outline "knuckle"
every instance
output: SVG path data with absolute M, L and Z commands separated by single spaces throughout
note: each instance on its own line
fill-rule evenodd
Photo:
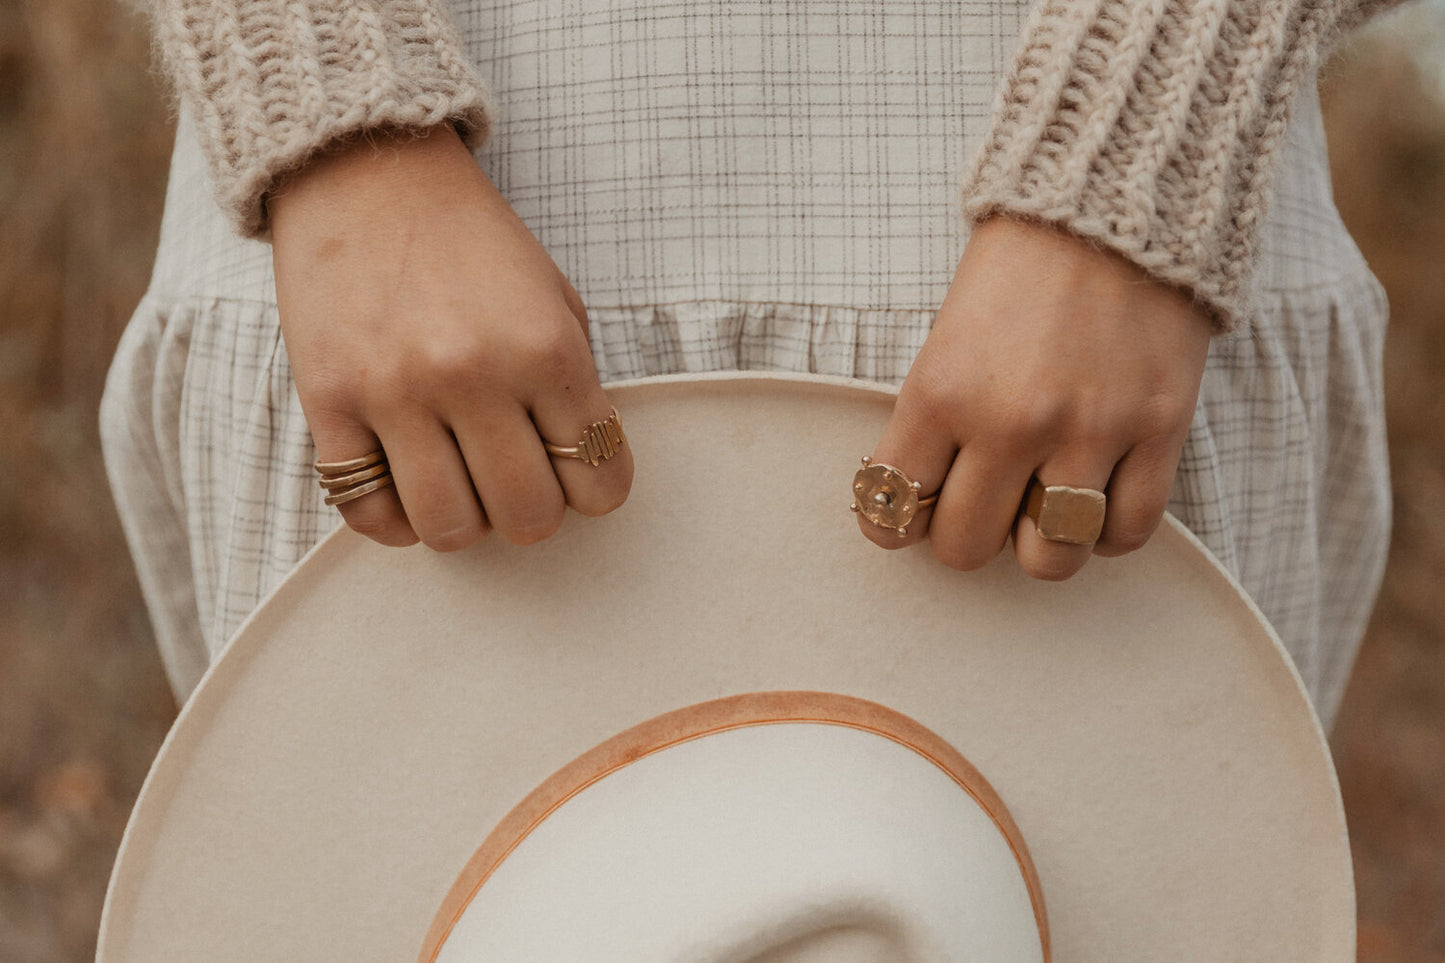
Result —
M 463 549 L 475 543 L 484 533 L 481 525 L 476 521 L 467 521 L 457 526 L 426 534 L 421 538 L 428 548 L 441 553 L 449 553 Z
M 472 489 L 423 479 L 414 479 L 404 493 L 403 503 L 407 517 L 420 539 L 427 547 L 439 552 L 453 552 L 471 545 L 485 532 L 479 504 Z
M 925 363 L 916 363 L 900 392 L 898 408 L 913 420 L 924 425 L 936 425 L 946 423 L 951 415 L 962 408 L 962 399 L 958 379 L 939 366 Z
M 558 272 L 565 303 L 584 331 L 588 329 L 589 321 L 588 310 L 584 301 L 569 280 Z
M 517 545 L 528 545 L 535 544 L 552 536 L 560 529 L 565 513 L 565 505 L 548 500 L 545 504 L 537 502 L 522 506 L 508 514 L 504 519 L 496 520 L 496 526 L 509 541 Z
M 932 538 L 931 547 L 936 559 L 945 566 L 960 571 L 974 571 L 986 564 L 991 557 L 980 552 L 968 544 L 954 539 Z
M 1025 572 L 1031 577 L 1037 580 L 1053 582 L 1060 582 L 1068 580 L 1079 570 L 1080 566 L 1049 563 L 1035 562 L 1024 566 Z
M 615 479 L 600 480 L 599 483 L 577 492 L 569 498 L 569 503 L 577 512 L 590 517 L 600 517 L 616 510 L 624 504 L 630 492 L 631 480 L 631 471 L 624 473 L 618 473 Z
M 1084 561 L 1073 557 L 1072 553 L 1043 550 L 1044 551 L 1022 553 L 1019 559 L 1020 565 L 1026 574 L 1037 580 L 1055 582 L 1065 581 L 1078 572 Z
M 535 521 L 524 523 L 513 523 L 504 530 L 505 537 L 515 545 L 524 546 L 536 544 L 554 535 L 560 527 L 561 521 L 560 517 L 554 521 L 546 523 L 539 521 Z
M 357 400 L 354 384 L 332 378 L 322 378 L 305 385 L 304 395 L 313 413 L 313 420 L 318 422 L 317 426 L 324 430 L 331 423 L 337 420 L 337 415 L 355 409 Z M 298 384 L 298 394 L 301 394 L 302 385 Z
M 334 396 L 340 402 L 348 404 L 350 409 L 356 411 L 361 420 L 374 424 L 379 414 L 414 407 L 420 404 L 430 392 L 435 380 L 421 375 L 421 369 L 400 354 L 387 357 L 378 357 L 352 372 L 349 385 Z
M 458 355 L 449 363 L 443 362 L 430 366 L 427 375 L 408 380 L 410 389 L 404 389 L 406 395 L 418 395 L 422 393 L 443 398 L 453 398 L 464 397 L 473 391 L 482 379 L 479 369 Z
M 1152 532 L 1136 529 L 1118 531 L 1109 537 L 1109 545 L 1121 553 L 1133 552 L 1142 548 L 1148 541 Z
M 1107 526 L 1104 535 L 1108 547 L 1120 554 L 1136 551 L 1144 547 L 1152 536 L 1158 524 L 1158 519 L 1126 518 L 1111 526 Z
M 570 384 L 578 378 L 584 367 L 581 363 L 582 345 L 575 322 L 569 326 L 560 322 L 537 323 L 526 330 L 516 348 L 516 360 L 542 384 Z
M 297 394 L 303 403 L 310 426 L 317 437 L 333 437 L 354 435 L 358 427 L 357 423 L 368 393 L 368 380 L 374 377 L 374 371 L 369 368 L 343 374 L 340 370 L 309 370 L 304 378 L 299 374 L 294 377 Z
M 417 527 L 430 531 L 448 531 L 461 525 L 464 517 L 457 504 L 456 492 L 450 487 L 423 479 L 413 479 L 410 486 L 405 490 L 403 502 L 407 515 Z
M 419 356 L 411 360 L 408 372 L 387 379 L 399 392 L 456 397 L 467 394 L 485 377 L 487 360 L 485 348 L 479 343 L 466 339 L 431 341 L 421 348 Z
M 979 443 L 1005 457 L 1031 456 L 1050 447 L 1056 447 L 1070 430 L 1078 409 L 1062 400 L 1041 394 L 1033 397 L 1015 396 L 997 408 L 991 415 L 980 416 L 980 436 Z
M 1133 408 L 1127 417 L 1138 435 L 1145 438 L 1160 437 L 1171 437 L 1186 429 L 1193 416 L 1193 406 L 1189 398 L 1184 398 L 1173 392 L 1159 391 Z
M 354 509 L 343 512 L 347 525 L 359 534 L 377 540 L 381 540 L 393 526 L 390 522 L 370 514 L 361 513 Z
M 381 544 L 392 547 L 403 547 L 415 544 L 419 540 L 411 528 L 398 514 L 393 512 L 382 503 L 367 505 L 362 503 L 368 500 L 364 498 L 342 507 L 342 515 L 347 525 L 354 531 Z

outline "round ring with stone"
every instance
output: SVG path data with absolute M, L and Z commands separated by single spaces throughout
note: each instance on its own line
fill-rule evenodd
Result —
M 937 502 L 937 492 L 927 496 L 921 495 L 921 483 L 912 480 L 898 467 L 881 463 L 874 463 L 869 456 L 863 456 L 862 467 L 855 474 L 853 484 L 853 499 L 850 508 L 873 524 L 886 528 L 894 529 L 900 538 L 907 534 L 907 529 L 920 512 Z

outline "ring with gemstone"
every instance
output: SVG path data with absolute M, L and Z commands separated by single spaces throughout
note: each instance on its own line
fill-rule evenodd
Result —
M 938 497 L 937 492 L 927 496 L 921 495 L 921 483 L 912 480 L 898 467 L 881 463 L 874 463 L 869 456 L 863 456 L 861 468 L 855 473 L 853 485 L 853 501 L 849 507 L 873 524 L 895 530 L 900 539 L 907 534 L 907 529 L 920 512 L 934 504 Z

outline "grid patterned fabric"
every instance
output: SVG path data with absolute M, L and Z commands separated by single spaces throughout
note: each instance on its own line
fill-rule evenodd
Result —
M 866 4 L 812 0 L 597 2 L 483 2 L 457 12 L 468 46 L 484 54 L 483 69 L 495 92 L 494 138 L 482 161 L 569 276 L 586 278 L 590 307 L 629 306 L 704 300 L 756 301 L 930 310 L 937 307 L 964 239 L 956 193 L 972 140 L 983 137 L 1008 47 L 1021 28 L 1022 5 L 990 2 Z
M 604 381 L 690 371 L 772 369 L 900 382 L 923 341 L 966 239 L 957 188 L 980 138 L 1026 11 L 1017 0 L 861 4 L 826 0 L 468 0 L 456 12 L 471 57 L 493 88 L 494 133 L 478 158 L 589 305 L 594 355 Z M 1242 582 L 1281 634 L 1325 720 L 1333 715 L 1382 571 L 1389 511 L 1380 380 L 1384 298 L 1333 211 L 1318 106 L 1310 89 L 1299 97 L 1257 269 L 1260 314 L 1215 343 L 1171 506 Z M 213 200 L 196 140 L 182 123 L 153 283 L 118 350 L 101 414 L 108 466 L 173 685 L 183 695 L 256 605 L 339 519 L 323 506 L 310 464 L 315 455 L 292 383 L 276 316 L 268 247 L 235 237 Z

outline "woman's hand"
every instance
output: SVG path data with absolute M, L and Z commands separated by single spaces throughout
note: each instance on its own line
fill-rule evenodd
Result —
M 928 534 L 936 557 L 954 569 L 980 568 L 1002 550 L 1011 531 L 1019 563 L 1034 578 L 1067 579 L 1081 568 L 1091 552 L 1115 556 L 1142 547 L 1162 518 L 1198 396 L 1211 334 L 1211 321 L 1181 290 L 1153 281 L 1127 260 L 1054 229 L 997 217 L 976 227 L 925 345 L 908 374 L 873 460 L 897 466 L 939 499 L 903 537 L 859 518 L 864 534 L 889 549 L 912 544 Z M 1104 490 L 1108 497 L 1103 533 L 1093 548 L 1044 540 L 1019 505 L 1032 475 L 1045 484 Z
M 372 135 L 314 160 L 269 199 L 277 295 L 283 333 L 300 399 L 322 461 L 342 461 L 383 446 L 396 484 L 339 506 L 349 526 L 385 545 L 409 545 L 419 539 L 438 551 L 460 549 L 494 528 L 515 543 L 532 543 L 556 532 L 568 504 L 585 514 L 600 515 L 619 507 L 629 491 L 633 467 L 628 447 L 595 468 L 581 461 L 548 458 L 542 439 L 575 445 L 584 427 L 607 417 L 611 407 L 599 384 L 586 336 L 587 314 L 578 295 L 449 127 L 419 135 L 408 132 Z

